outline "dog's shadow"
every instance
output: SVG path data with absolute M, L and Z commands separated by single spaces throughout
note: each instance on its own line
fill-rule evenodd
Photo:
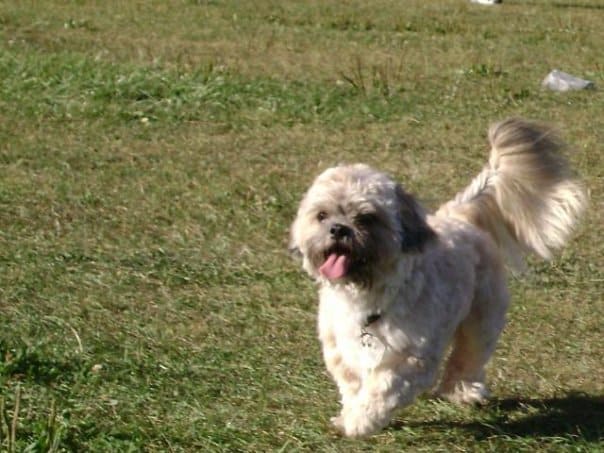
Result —
M 488 411 L 488 419 L 481 422 L 456 422 L 436 421 L 415 423 L 411 421 L 399 424 L 399 427 L 404 425 L 410 427 L 434 427 L 438 426 L 463 430 L 474 436 L 478 441 L 494 436 L 527 437 L 558 437 L 577 436 L 587 441 L 596 441 L 604 439 L 604 396 L 592 396 L 581 393 L 570 393 L 562 397 L 545 399 L 518 399 L 512 398 L 492 401 L 482 409 Z

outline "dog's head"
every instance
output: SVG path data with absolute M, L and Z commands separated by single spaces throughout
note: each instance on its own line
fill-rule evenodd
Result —
M 337 282 L 351 282 L 361 285 L 371 285 L 378 275 L 388 275 L 394 268 L 402 253 L 412 253 L 420 251 L 435 235 L 434 231 L 427 225 L 423 211 L 416 201 L 388 176 L 362 164 L 332 167 L 318 176 L 302 200 L 295 220 L 291 228 L 290 249 L 302 255 L 304 268 L 312 277 Z

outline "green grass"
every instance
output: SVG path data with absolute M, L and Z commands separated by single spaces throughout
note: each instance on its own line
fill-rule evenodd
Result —
M 479 7 L 464 0 L 347 2 L 92 1 L 3 2 L 0 9 L 0 451 L 604 451 L 603 309 L 604 267 L 601 226 L 604 222 L 603 90 L 562 94 L 540 90 L 539 82 L 556 67 L 603 84 L 604 7 L 598 2 L 507 1 L 500 7 Z M 553 122 L 574 147 L 571 159 L 591 191 L 591 209 L 572 243 L 552 263 L 531 262 L 528 274 L 511 282 L 514 301 L 506 330 L 489 371 L 494 400 L 485 408 L 462 408 L 426 399 L 401 412 L 391 427 L 367 441 L 341 439 L 329 427 L 329 418 L 338 410 L 337 392 L 324 370 L 315 331 L 316 290 L 287 253 L 287 231 L 301 195 L 317 172 L 340 161 L 364 161 L 392 173 L 431 208 L 446 200 L 480 169 L 486 157 L 487 124 L 512 114 Z

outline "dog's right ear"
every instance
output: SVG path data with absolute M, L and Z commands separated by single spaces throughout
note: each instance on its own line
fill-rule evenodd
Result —
M 400 185 L 397 185 L 396 191 L 399 207 L 399 215 L 402 229 L 401 246 L 403 252 L 421 252 L 427 244 L 436 238 L 436 232 L 427 224 L 423 210 L 414 197 L 404 191 Z

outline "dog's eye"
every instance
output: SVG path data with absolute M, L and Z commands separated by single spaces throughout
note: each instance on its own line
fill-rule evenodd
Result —
M 372 223 L 376 220 L 376 216 L 374 214 L 368 213 L 364 213 L 362 214 L 358 214 L 355 218 L 355 222 L 361 224 L 368 224 Z
M 317 215 L 317 219 L 319 222 L 323 222 L 328 216 L 328 214 L 324 211 L 320 211 Z
M 365 214 L 360 214 L 355 217 L 355 221 L 357 224 L 367 226 L 372 224 L 377 221 L 377 217 L 375 214 L 369 213 L 363 213 Z

